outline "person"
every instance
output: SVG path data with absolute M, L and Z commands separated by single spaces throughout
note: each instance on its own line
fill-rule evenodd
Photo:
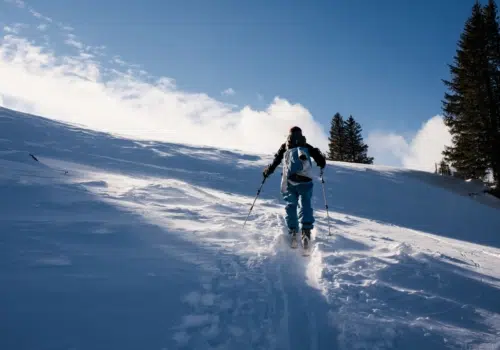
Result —
M 308 247 L 312 230 L 315 222 L 311 200 L 313 192 L 313 181 L 311 171 L 311 164 L 309 156 L 313 159 L 320 168 L 322 173 L 326 163 L 326 159 L 319 149 L 314 147 L 307 143 L 305 136 L 303 136 L 302 131 L 298 126 L 294 126 L 289 130 L 289 134 L 286 141 L 281 146 L 275 155 L 273 161 L 264 169 L 263 174 L 265 178 L 269 177 L 285 157 L 281 183 L 281 190 L 283 198 L 287 203 L 285 207 L 286 217 L 285 217 L 287 226 L 292 239 L 292 245 L 296 246 L 297 240 L 296 236 L 299 228 L 299 218 L 302 230 L 301 240 L 304 248 Z M 301 163 L 305 164 L 305 168 L 299 173 L 289 175 L 287 162 L 291 159 L 290 152 L 295 149 L 301 154 L 298 159 L 306 159 Z M 297 216 L 297 210 L 300 203 L 300 209 Z

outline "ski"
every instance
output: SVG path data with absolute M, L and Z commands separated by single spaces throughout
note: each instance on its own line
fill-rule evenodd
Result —
M 307 241 L 303 240 L 301 240 L 302 251 L 302 255 L 305 256 L 309 256 L 310 254 L 310 243 L 311 245 L 310 239 L 307 239 Z
M 290 245 L 292 249 L 296 249 L 298 246 L 297 238 L 296 234 L 292 234 L 288 235 L 290 236 Z
M 289 233 L 286 236 L 287 243 L 288 243 L 291 249 L 295 249 L 299 248 L 299 240 L 297 234 L 293 234 Z M 301 251 L 303 256 L 309 256 L 310 254 L 310 248 L 311 243 L 309 238 L 306 243 L 302 238 L 300 242 Z

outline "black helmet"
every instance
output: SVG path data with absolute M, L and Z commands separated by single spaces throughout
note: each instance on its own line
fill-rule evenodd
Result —
M 292 126 L 294 127 L 290 128 L 289 133 L 294 135 L 302 135 L 302 131 L 300 127 L 296 126 Z
M 293 126 L 295 127 L 290 128 L 288 137 L 287 138 L 287 149 L 289 149 L 300 146 L 304 146 L 306 142 L 306 138 L 302 135 L 302 130 L 297 126 Z

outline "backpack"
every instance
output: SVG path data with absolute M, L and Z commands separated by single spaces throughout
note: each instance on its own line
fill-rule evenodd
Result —
M 312 163 L 308 148 L 300 146 L 289 149 L 285 152 L 284 159 L 284 175 L 288 180 L 294 175 L 298 175 L 311 178 L 312 180 Z

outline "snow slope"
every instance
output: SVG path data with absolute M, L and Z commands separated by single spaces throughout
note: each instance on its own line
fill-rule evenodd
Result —
M 279 170 L 265 184 L 246 227 L 242 226 L 261 180 L 261 171 L 271 158 L 228 151 L 184 145 L 128 140 L 0 108 L 0 349 L 500 349 L 500 212 L 495 199 L 487 198 L 488 206 L 467 195 L 469 184 L 463 183 L 463 192 L 440 185 L 444 178 L 400 169 L 329 162 L 325 177 L 332 231 L 329 237 L 321 183 L 316 181 L 314 203 L 318 223 L 313 233 L 314 249 L 310 257 L 304 257 L 284 243 L 284 206 L 279 193 Z

